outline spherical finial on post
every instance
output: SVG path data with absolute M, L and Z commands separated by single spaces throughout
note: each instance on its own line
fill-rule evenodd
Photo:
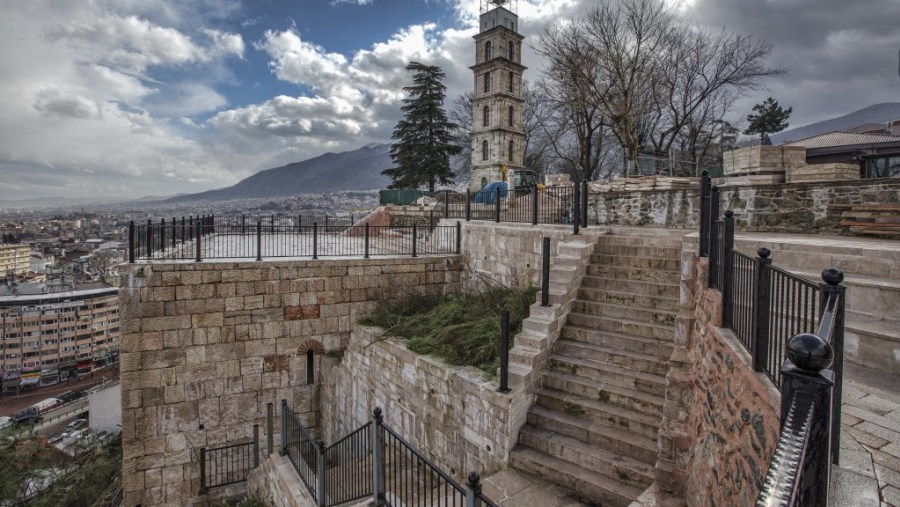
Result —
M 481 488 L 480 481 L 480 477 L 478 473 L 473 471 L 468 474 L 467 481 L 467 486 L 474 490 L 477 490 Z
M 796 335 L 789 339 L 786 348 L 786 355 L 791 362 L 802 370 L 812 372 L 818 372 L 829 367 L 834 359 L 834 353 L 832 347 L 822 338 L 814 334 L 808 333 L 802 333 Z
M 703 169 L 701 173 L 701 176 L 707 176 L 709 175 L 709 171 L 707 169 Z
M 822 280 L 826 282 L 829 285 L 838 285 L 843 281 L 844 277 L 843 272 L 839 269 L 832 267 L 824 270 L 821 275 Z
M 757 253 L 759 257 L 763 258 L 767 258 L 771 255 L 771 251 L 767 248 L 766 247 L 762 247 L 758 249 Z
M 735 215 L 734 214 L 733 210 L 729 210 L 731 209 L 727 210 L 726 210 L 724 214 L 726 218 L 731 218 Z
M 376 407 L 373 412 L 374 418 L 380 424 L 383 420 L 383 413 L 381 408 L 380 407 Z

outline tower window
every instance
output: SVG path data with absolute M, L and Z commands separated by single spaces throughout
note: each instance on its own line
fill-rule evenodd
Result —
M 484 57 L 485 61 L 490 60 L 492 57 L 492 42 L 488 40 L 485 44 L 484 49 Z
M 488 142 L 489 141 L 485 140 L 482 143 L 482 160 L 488 160 Z
M 489 93 L 491 89 L 491 74 L 492 73 L 488 72 L 484 74 L 484 79 L 483 77 L 484 83 L 484 91 L 485 93 Z
M 314 369 L 315 365 L 314 358 L 314 354 L 313 350 L 309 350 L 306 352 L 307 368 L 307 385 L 311 385 L 315 383 L 315 373 Z
M 483 115 L 483 126 L 489 126 L 490 124 L 490 111 L 488 106 L 484 106 L 482 111 Z
M 511 61 L 514 61 L 514 45 L 511 41 L 507 46 L 508 59 Z
M 511 163 L 513 160 L 514 143 L 511 139 L 508 143 L 508 159 Z
M 508 92 L 513 93 L 514 87 L 514 77 L 513 72 L 510 71 L 508 74 Z
M 513 106 L 509 106 L 508 111 L 508 125 L 509 127 L 513 127 L 514 121 L 513 123 L 514 117 L 514 110 Z

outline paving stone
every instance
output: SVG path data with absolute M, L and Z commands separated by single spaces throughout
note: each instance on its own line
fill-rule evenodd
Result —
M 833 468 L 831 479 L 831 506 L 836 507 L 880 507 L 878 484 L 874 478 L 858 474 L 839 468 Z
M 844 426 L 854 426 L 859 423 L 863 421 L 863 420 L 855 416 L 848 414 L 842 414 L 841 419 L 841 424 Z
M 885 486 L 890 485 L 900 488 L 900 471 L 896 471 L 889 468 L 878 463 L 875 463 L 874 466 L 877 480 L 878 480 L 880 487 L 884 488 Z
M 881 416 L 885 416 L 890 412 L 896 412 L 900 411 L 900 404 L 876 395 L 871 394 L 849 403 L 850 405 L 860 407 L 875 413 Z M 893 420 L 900 420 L 900 417 L 895 416 Z
M 853 406 L 846 406 L 842 409 L 842 413 L 849 414 L 860 418 L 866 421 L 861 424 L 870 423 L 889 430 L 895 435 L 889 439 L 894 440 L 900 441 L 900 420 L 893 420 Z
M 840 454 L 840 468 L 868 477 L 875 478 L 875 473 L 873 461 L 871 454 L 865 450 L 856 451 L 852 450 L 842 450 Z
M 859 443 L 869 448 L 879 449 L 891 442 L 888 440 L 872 434 L 866 430 L 861 428 L 862 424 L 867 424 L 863 423 L 851 428 L 845 428 L 849 434 L 853 436 Z
M 900 489 L 892 486 L 886 486 L 882 491 L 882 496 L 885 503 L 891 507 L 900 507 Z

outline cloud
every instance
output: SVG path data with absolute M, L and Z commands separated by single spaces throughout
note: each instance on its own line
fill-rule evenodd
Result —
M 343 4 L 367 5 L 372 4 L 375 0 L 331 0 L 330 5 L 334 6 Z

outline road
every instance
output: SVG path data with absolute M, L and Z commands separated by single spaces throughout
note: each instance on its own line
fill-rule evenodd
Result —
M 57 384 L 23 392 L 17 395 L 6 395 L 0 396 L 0 416 L 8 416 L 47 398 L 53 397 L 71 390 L 85 390 L 95 385 L 102 383 L 104 379 L 109 380 L 119 377 L 118 363 L 110 367 L 99 370 L 84 378 L 68 383 L 64 382 Z

